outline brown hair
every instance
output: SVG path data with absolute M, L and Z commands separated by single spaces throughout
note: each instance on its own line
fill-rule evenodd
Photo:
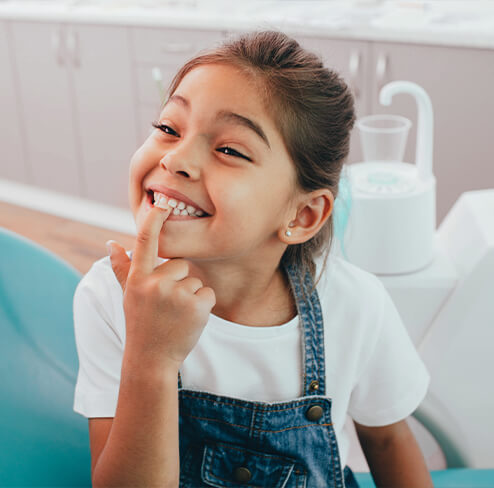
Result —
M 344 80 L 334 71 L 324 67 L 322 61 L 317 55 L 302 48 L 296 40 L 281 32 L 271 30 L 246 33 L 217 47 L 203 51 L 189 61 L 180 69 L 172 80 L 168 92 L 168 97 L 172 95 L 185 75 L 197 66 L 215 63 L 229 64 L 239 68 L 259 84 L 265 105 L 271 114 L 296 169 L 297 185 L 304 193 L 324 188 L 329 189 L 336 201 L 341 171 L 349 151 L 350 134 L 355 118 L 353 95 Z M 288 246 L 281 259 L 282 263 L 300 265 L 303 277 L 308 269 L 314 279 L 316 269 L 314 258 L 321 256 L 326 248 L 323 269 L 326 265 L 334 234 L 333 212 L 318 233 L 306 242 Z

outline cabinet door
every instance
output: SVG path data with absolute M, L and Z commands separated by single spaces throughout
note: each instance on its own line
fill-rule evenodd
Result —
M 141 144 L 148 136 L 151 131 L 154 129 L 150 123 L 159 117 L 166 94 L 166 92 L 173 77 L 183 63 L 170 64 L 162 63 L 136 63 L 134 68 L 137 78 L 137 98 L 139 109 L 138 119 L 139 125 L 139 138 Z M 153 75 L 153 71 L 159 73 L 160 79 L 154 79 Z
M 12 50 L 10 45 L 9 26 L 7 22 L 0 21 L 0 112 L 0 178 L 15 180 L 24 183 L 29 183 L 30 177 L 25 162 L 21 134 L 21 129 L 19 113 L 19 99 L 16 88 L 15 75 L 13 68 Z
M 116 26 L 98 25 L 69 25 L 66 39 L 70 64 L 70 74 L 74 89 L 74 106 L 80 143 L 81 167 L 86 185 L 84 196 L 92 200 L 128 209 L 128 173 L 130 160 L 138 145 L 136 114 L 134 102 L 134 90 L 128 28 Z
M 82 196 L 82 183 L 79 171 L 72 102 L 66 64 L 67 60 L 64 45 L 64 28 L 59 24 L 22 21 L 11 22 L 20 102 L 20 110 L 24 128 L 25 138 L 26 158 L 31 171 L 33 185 L 77 196 Z
M 370 84 L 373 113 L 388 113 L 402 115 L 410 119 L 413 124 L 409 134 L 405 156 L 406 162 L 415 162 L 417 111 L 414 99 L 406 94 L 395 96 L 390 107 L 380 106 L 378 97 L 381 87 L 388 82 L 396 80 L 407 80 L 417 83 L 425 89 L 432 101 L 434 116 L 433 172 L 437 181 L 437 227 L 454 203 L 464 191 L 494 188 L 494 165 L 491 157 L 494 152 L 493 134 L 494 98 L 492 93 L 494 84 L 494 50 L 390 43 L 374 43 L 372 50 L 372 60 Z M 380 61 L 383 75 L 378 77 L 375 72 Z
M 224 31 L 211 30 L 163 28 L 144 28 L 131 28 L 133 62 L 136 75 L 136 80 L 138 111 L 138 131 L 141 144 L 152 129 L 151 122 L 159 116 L 163 99 L 173 77 L 181 66 L 200 51 L 219 44 L 225 37 Z M 153 77 L 153 70 L 158 70 L 162 80 L 158 83 Z
M 355 98 L 356 119 L 369 113 L 370 107 L 365 81 L 365 76 L 368 70 L 370 48 L 369 43 L 362 41 L 352 41 L 336 39 L 319 38 L 302 36 L 294 36 L 303 47 L 319 55 L 322 59 L 325 66 L 338 72 L 345 80 L 351 88 Z M 357 162 L 362 160 L 359 136 L 355 126 L 351 134 L 350 151 L 347 162 L 350 163 Z

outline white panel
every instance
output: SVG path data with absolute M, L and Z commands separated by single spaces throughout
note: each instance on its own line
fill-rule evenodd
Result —
M 18 104 L 19 98 L 15 86 L 15 74 L 13 68 L 12 58 L 13 54 L 9 40 L 9 23 L 0 20 L 0 109 L 0 177 L 27 183 L 29 182 L 29 173 L 25 162 L 22 145 L 21 127 L 21 123 Z
M 81 195 L 82 191 L 76 148 L 76 136 L 64 49 L 64 40 L 63 29 L 59 24 L 30 22 L 12 22 L 13 45 L 15 51 L 28 163 L 32 171 L 33 184 L 45 188 L 74 195 Z M 58 41 L 60 50 L 55 47 Z
M 462 433 L 461 443 L 467 451 L 471 466 L 477 468 L 494 468 L 494 458 L 492 454 L 492 437 L 494 433 L 494 401 L 492 375 L 494 368 L 494 303 L 493 299 L 494 265 L 494 190 L 464 193 L 437 230 L 443 249 L 448 253 L 459 274 L 458 284 L 433 322 L 419 350 L 431 375 L 430 396 L 439 399 L 450 411 L 457 423 L 443 422 L 443 412 L 436 411 L 436 422 L 450 435 Z
M 87 189 L 84 196 L 92 200 L 128 209 L 128 171 L 130 160 L 138 145 L 137 127 L 134 106 L 134 91 L 128 34 L 126 27 L 68 25 L 68 39 L 72 46 L 70 63 L 76 103 L 76 111 L 81 144 L 82 163 Z

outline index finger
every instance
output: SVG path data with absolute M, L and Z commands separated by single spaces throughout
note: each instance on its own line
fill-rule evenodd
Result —
M 136 269 L 149 275 L 156 266 L 158 251 L 159 236 L 163 225 L 169 216 L 173 208 L 169 207 L 164 209 L 153 205 L 147 212 L 138 231 L 136 239 L 135 249 L 132 256 L 131 270 Z

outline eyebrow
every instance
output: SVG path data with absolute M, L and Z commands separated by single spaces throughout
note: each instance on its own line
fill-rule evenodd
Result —
M 271 149 L 269 141 L 265 133 L 259 124 L 244 116 L 227 110 L 221 110 L 217 113 L 216 120 L 219 121 L 225 121 L 238 124 L 250 129 L 256 133 L 265 143 L 269 149 Z M 181 95 L 175 94 L 168 99 L 163 108 L 170 102 L 176 102 L 182 105 L 188 110 L 190 110 L 190 102 Z

